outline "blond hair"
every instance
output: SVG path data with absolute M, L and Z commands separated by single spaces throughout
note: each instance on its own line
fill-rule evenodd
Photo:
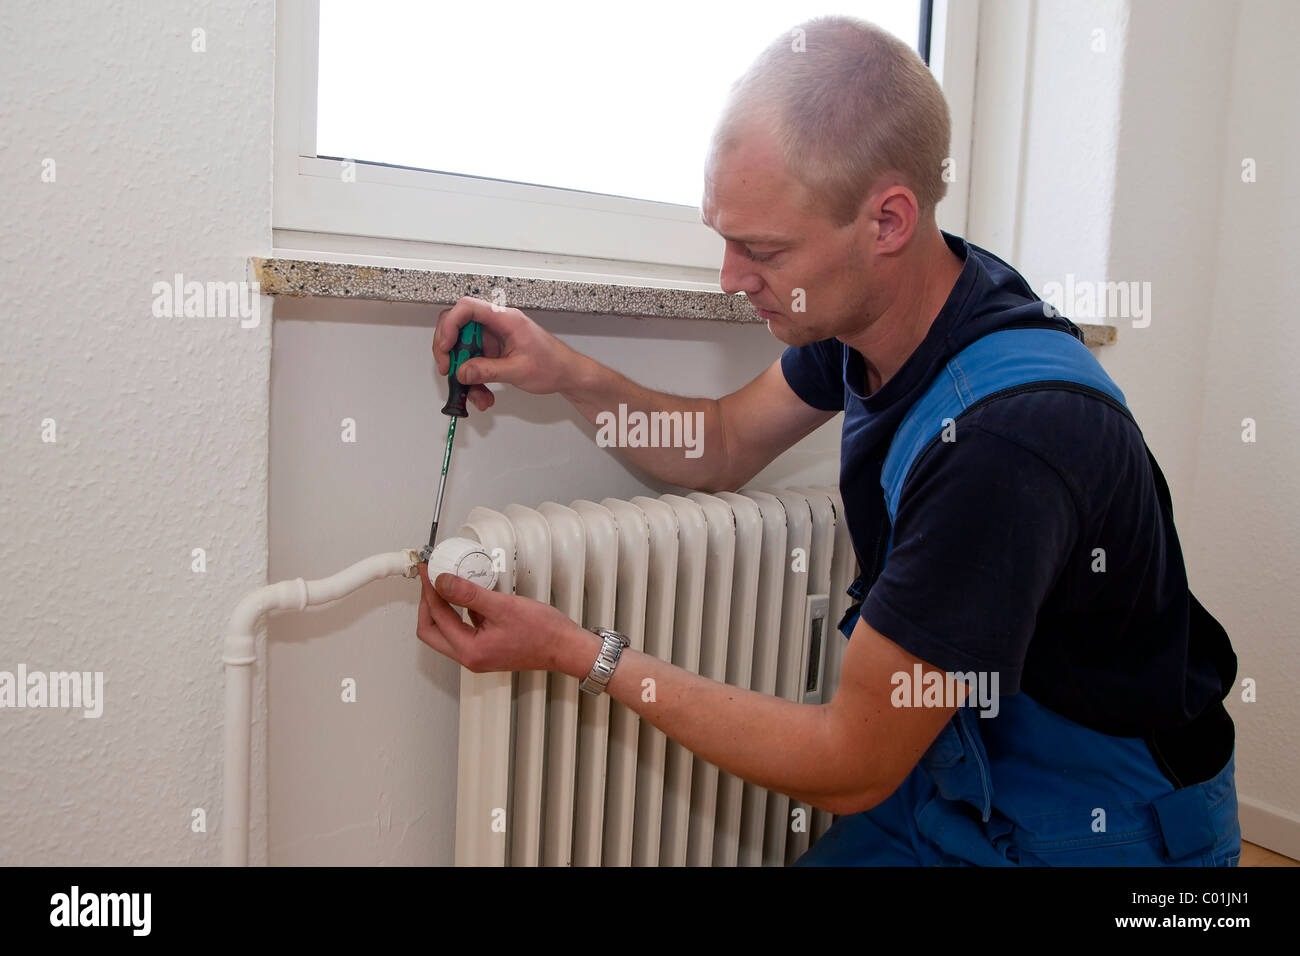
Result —
M 883 174 L 894 172 L 915 195 L 922 211 L 931 210 L 947 193 L 943 173 L 950 142 L 950 115 L 942 91 L 929 69 L 910 46 L 874 24 L 852 18 L 835 16 L 810 19 L 773 41 L 735 84 L 714 134 L 715 151 L 732 145 L 751 121 L 763 125 L 776 137 L 790 172 L 824 204 L 831 218 L 840 226 L 854 220 L 870 186 Z

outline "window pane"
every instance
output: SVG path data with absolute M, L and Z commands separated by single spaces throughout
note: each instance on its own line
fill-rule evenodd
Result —
M 811 16 L 839 13 L 869 19 L 917 46 L 920 0 L 726 0 L 653 0 L 634 14 L 608 0 L 571 0 L 562 4 L 480 1 L 471 3 L 321 0 L 317 155 L 390 164 L 697 206 L 708 139 L 730 86 L 769 41 Z

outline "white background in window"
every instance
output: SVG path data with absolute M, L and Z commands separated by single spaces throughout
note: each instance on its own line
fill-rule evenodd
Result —
M 839 13 L 872 20 L 915 46 L 920 0 L 860 0 L 829 6 L 825 0 L 753 0 L 746 2 L 659 0 L 630 9 L 622 4 L 581 0 L 556 4 L 482 1 L 461 3 L 321 0 L 317 154 L 697 206 L 708 139 L 731 84 L 769 42 L 809 17 Z

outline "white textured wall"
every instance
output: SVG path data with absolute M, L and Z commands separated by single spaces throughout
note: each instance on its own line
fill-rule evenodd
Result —
M 1218 236 L 1233 214 L 1221 206 L 1224 171 L 1224 121 L 1227 92 L 1232 82 L 1232 43 L 1236 4 L 1219 0 L 1139 0 L 1131 4 L 1123 92 L 1117 122 L 1119 137 L 1106 279 L 1151 283 L 1151 325 L 1135 328 L 1130 320 L 1118 319 L 1119 343 L 1107 354 L 1107 367 L 1122 388 L 1168 480 L 1180 526 L 1189 529 L 1198 515 L 1189 510 L 1200 430 L 1213 292 L 1222 275 Z
M 99 4 L 8 0 L 0 9 L 0 179 L 3 321 L 0 325 L 0 669 L 103 671 L 104 715 L 94 720 L 66 710 L 0 710 L 0 864 L 185 864 L 218 862 L 222 713 L 221 646 L 223 624 L 239 596 L 265 579 L 269 320 L 244 330 L 237 319 L 153 318 L 151 284 L 179 272 L 196 281 L 244 280 L 248 255 L 265 253 L 269 244 L 273 7 L 236 2 Z M 191 809 L 206 808 L 208 833 L 191 833 Z M 191 572 L 191 549 L 207 551 L 207 573 Z M 206 28 L 207 52 L 191 52 L 192 29 Z M 58 443 L 42 443 L 41 422 L 54 418 Z M 40 180 L 45 158 L 55 160 L 55 182 Z
M 450 865 L 454 860 L 459 668 L 415 638 L 418 583 L 394 578 L 329 607 L 273 618 L 270 628 L 270 863 L 292 865 Z M 424 545 L 432 514 L 445 438 L 445 380 L 438 380 L 429 349 L 438 308 L 322 300 L 284 300 L 277 304 L 271 394 L 271 578 L 324 576 L 370 553 Z M 458 427 L 439 536 L 453 536 L 472 507 L 654 495 L 681 489 L 651 482 L 594 441 L 595 429 L 563 399 L 503 388 L 489 413 L 476 412 Z M 782 346 L 764 327 L 535 313 L 536 320 L 574 347 L 650 387 L 676 394 L 718 396 L 744 385 L 780 355 Z M 782 455 L 750 484 L 836 484 L 839 417 Z M 356 703 L 341 701 L 341 680 L 356 679 Z M 357 442 L 343 443 L 340 422 L 355 419 Z

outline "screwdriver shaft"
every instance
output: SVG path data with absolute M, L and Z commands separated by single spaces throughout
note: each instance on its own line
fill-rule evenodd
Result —
M 430 551 L 434 547 L 449 467 L 457 421 L 456 417 L 450 415 L 450 419 L 435 507 L 435 511 L 431 528 L 428 546 Z

